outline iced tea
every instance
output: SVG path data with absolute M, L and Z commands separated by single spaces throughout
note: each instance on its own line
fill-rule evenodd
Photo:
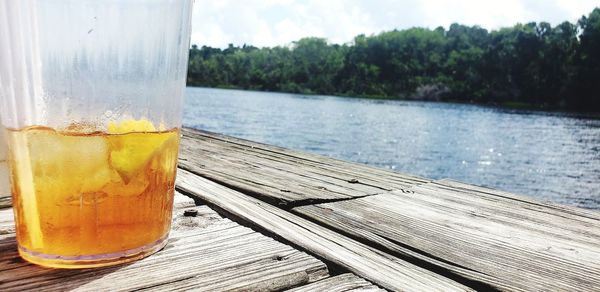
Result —
M 8 179 L 8 172 L 6 156 L 7 156 L 6 150 L 6 146 L 4 136 L 4 131 L 0 126 L 0 197 L 6 196 L 10 193 Z
M 133 120 L 117 124 L 110 124 L 107 131 L 97 132 L 87 132 L 76 126 L 60 130 L 39 126 L 7 131 L 12 188 L 19 253 L 27 260 L 41 265 L 57 267 L 101 266 L 119 261 L 123 262 L 149 254 L 163 246 L 170 227 L 179 139 L 179 130 L 156 129 L 150 122 Z

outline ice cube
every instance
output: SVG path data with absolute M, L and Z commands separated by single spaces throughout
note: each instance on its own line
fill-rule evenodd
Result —
M 32 166 L 37 193 L 47 196 L 71 196 L 75 194 L 100 191 L 104 185 L 108 184 L 117 174 L 109 166 L 109 153 L 106 138 L 100 135 L 69 135 L 46 129 L 36 129 L 23 132 L 27 143 L 27 150 Z
M 145 172 L 140 172 L 135 176 L 131 178 L 128 182 L 112 182 L 104 187 L 104 191 L 111 196 L 119 197 L 129 197 L 143 195 L 141 194 L 145 193 L 150 184 L 150 179 Z

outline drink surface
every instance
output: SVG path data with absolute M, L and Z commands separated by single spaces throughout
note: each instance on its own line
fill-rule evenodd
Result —
M 158 131 L 147 121 L 132 121 L 119 124 L 110 124 L 107 132 L 81 133 L 76 128 L 59 131 L 45 127 L 33 127 L 7 131 L 12 189 L 18 242 L 21 250 L 48 258 L 68 259 L 99 255 L 117 254 L 124 251 L 142 248 L 165 238 L 170 228 L 179 139 L 179 130 Z

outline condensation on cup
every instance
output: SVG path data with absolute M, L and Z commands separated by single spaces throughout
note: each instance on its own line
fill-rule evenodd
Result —
M 23 259 L 39 265 L 57 268 L 91 268 L 128 262 L 150 255 L 166 245 L 170 229 L 183 100 L 188 62 L 192 0 L 130 0 L 108 1 L 86 0 L 0 0 L 0 124 L 4 132 L 2 156 L 9 166 L 18 253 Z M 0 184 L 6 180 L 6 170 L 0 169 Z

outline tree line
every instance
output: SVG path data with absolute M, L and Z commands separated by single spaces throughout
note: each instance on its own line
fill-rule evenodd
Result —
M 349 44 L 331 44 L 322 38 L 303 38 L 288 46 L 258 48 L 250 45 L 236 46 L 230 45 L 226 49 L 192 46 L 189 60 L 188 85 L 314 94 L 475 102 L 518 105 L 523 104 L 549 108 L 566 108 L 574 110 L 600 112 L 600 8 L 596 8 L 587 16 L 581 17 L 577 23 L 564 22 L 553 27 L 547 22 L 521 24 L 492 31 L 476 26 L 453 24 L 447 29 L 440 27 L 435 29 L 417 28 L 389 31 L 370 36 L 359 35 Z

